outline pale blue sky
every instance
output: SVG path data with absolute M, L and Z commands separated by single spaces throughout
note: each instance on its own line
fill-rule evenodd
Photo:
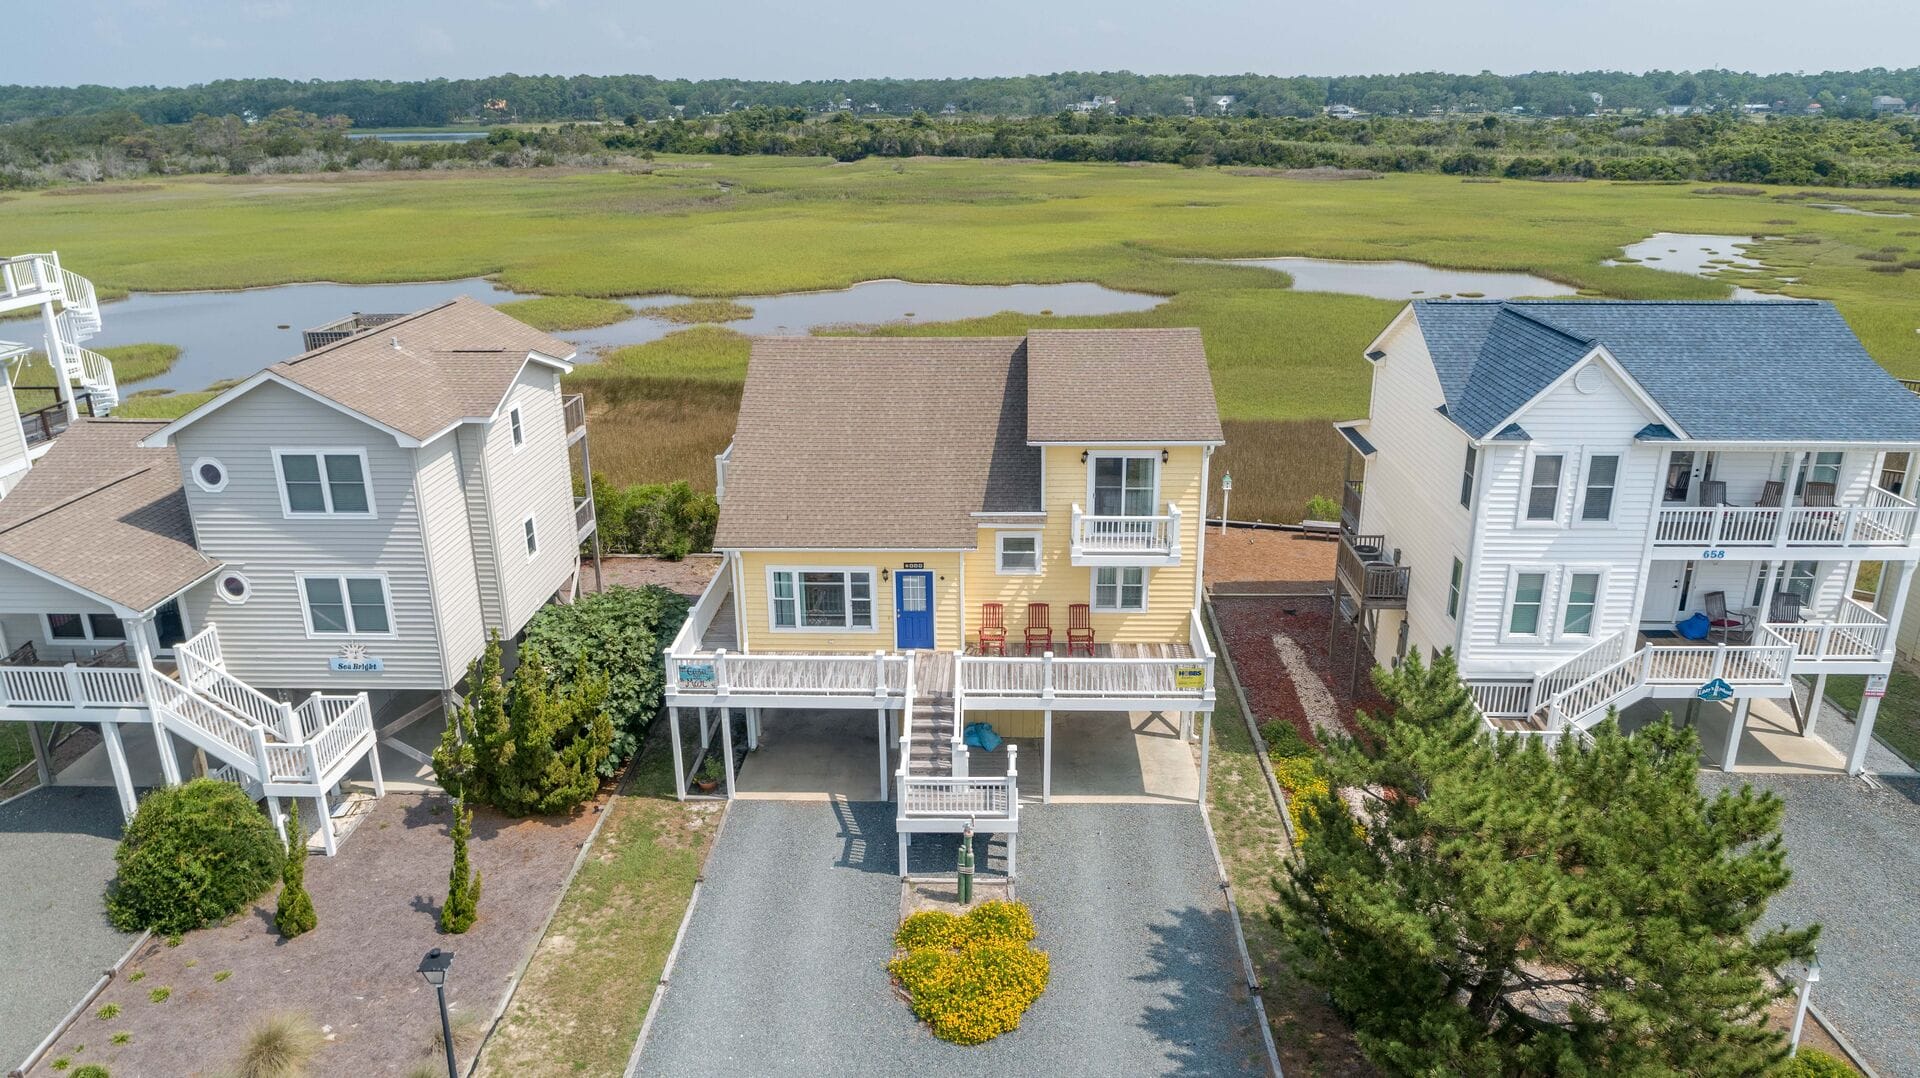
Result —
M 1354 0 L 1308 3 L 1301 0 L 970 0 L 877 2 L 768 0 L 66 0 L 21 4 L 7 18 L 5 81 L 34 84 L 179 84 L 240 76 L 422 78 L 498 74 L 644 74 L 787 80 L 850 77 L 943 77 L 1124 69 L 1148 73 L 1352 74 L 1425 70 L 1511 74 L 1532 70 L 1735 68 L 1763 72 L 1907 66 L 1920 61 L 1920 1 L 1859 0 L 1839 8 L 1804 0 L 1748 0 L 1738 6 L 1694 0 Z

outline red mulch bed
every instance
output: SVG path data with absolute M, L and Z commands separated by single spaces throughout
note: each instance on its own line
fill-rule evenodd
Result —
M 1350 631 L 1341 633 L 1330 659 L 1327 647 L 1331 600 L 1311 597 L 1215 597 L 1212 602 L 1223 643 L 1258 723 L 1285 721 L 1311 743 L 1319 742 L 1271 638 L 1277 632 L 1284 632 L 1299 644 L 1312 670 L 1334 695 L 1340 724 L 1350 731 L 1358 732 L 1352 717 L 1356 707 L 1377 713 L 1387 706 L 1367 675 L 1373 660 L 1362 654 L 1357 701 L 1347 690 L 1352 648 Z

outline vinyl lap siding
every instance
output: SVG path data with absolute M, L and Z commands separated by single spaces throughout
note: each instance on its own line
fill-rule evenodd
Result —
M 455 432 L 456 453 L 466 509 L 469 536 L 483 625 L 490 630 L 504 625 L 493 525 L 489 516 L 485 442 L 487 432 L 478 425 L 464 425 Z
M 531 616 L 571 579 L 579 560 L 572 505 L 572 487 L 558 374 L 550 368 L 529 365 L 521 374 L 485 432 L 486 493 L 492 507 L 492 536 L 497 559 L 503 637 L 515 636 Z M 531 513 L 535 520 L 538 553 L 531 559 L 526 556 L 524 522 Z M 513 446 L 509 409 L 521 408 L 524 444 L 517 449 Z
M 1455 647 L 1456 622 L 1447 612 L 1452 559 L 1467 561 L 1471 515 L 1458 501 L 1468 437 L 1456 425 L 1434 411 L 1445 399 L 1415 319 L 1409 318 L 1380 344 L 1388 356 L 1376 365 L 1373 378 L 1371 420 L 1366 434 L 1378 452 L 1366 467 L 1360 532 L 1385 535 L 1390 546 L 1400 549 L 1403 563 L 1411 566 L 1407 612 L 1410 649 L 1422 653 Z M 1381 632 L 1382 661 L 1390 659 L 1398 624 L 1385 617 Z M 1482 454 L 1482 483 L 1489 468 Z
M 443 671 L 415 488 L 413 453 L 369 425 L 278 385 L 266 383 L 181 431 L 176 438 L 184 485 L 202 551 L 247 576 L 253 589 L 247 602 L 235 606 L 215 598 L 210 587 L 189 593 L 187 614 L 194 629 L 218 623 L 229 669 L 257 687 L 312 687 L 333 691 L 353 689 L 443 688 L 449 683 Z M 372 519 L 323 517 L 287 519 L 283 516 L 271 449 L 275 447 L 365 447 L 376 516 Z M 395 637 L 306 637 L 297 572 L 356 572 L 371 570 L 386 573 Z M 362 643 L 386 664 L 381 674 L 331 673 L 327 662 L 349 641 Z M 230 482 L 220 494 L 204 492 L 184 471 L 201 457 L 217 457 L 226 467 Z
M 467 501 L 462 483 L 455 435 L 449 434 L 414 452 L 417 470 L 417 489 L 426 522 L 427 560 L 431 576 L 445 669 L 456 675 L 483 650 L 487 636 L 483 619 L 469 524 Z
M 952 552 L 899 551 L 870 552 L 798 550 L 775 552 L 750 551 L 739 554 L 744 576 L 736 612 L 746 627 L 750 651 L 761 653 L 798 652 L 866 652 L 895 649 L 893 574 L 909 562 L 918 562 L 934 574 L 934 623 L 936 648 L 951 650 L 959 645 L 959 591 L 960 555 Z M 772 630 L 768 570 L 774 566 L 796 568 L 861 568 L 874 570 L 874 628 L 869 631 L 818 631 Z M 878 579 L 881 569 L 890 571 L 887 580 Z

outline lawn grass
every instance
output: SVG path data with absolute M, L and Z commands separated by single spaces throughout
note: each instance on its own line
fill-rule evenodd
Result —
M 623 1071 L 719 823 L 719 811 L 713 803 L 683 803 L 674 799 L 671 752 L 659 725 L 606 811 L 610 813 L 541 941 L 505 1015 L 479 1060 L 479 1073 L 488 1075 L 563 1074 L 615 1075 Z
M 1250 956 L 1264 989 L 1264 1000 L 1284 1072 L 1290 1075 L 1348 1075 L 1373 1073 L 1344 1022 L 1326 1003 L 1324 993 L 1296 978 L 1286 961 L 1284 940 L 1267 912 L 1278 899 L 1278 882 L 1283 878 L 1290 844 L 1267 787 L 1236 695 L 1223 679 L 1213 717 L 1208 789 L 1209 819 L 1233 890 Z M 1218 638 L 1211 635 L 1217 652 L 1222 650 Z
M 0 723 L 0 780 L 4 779 L 33 758 L 31 743 L 25 724 L 16 722 Z
M 1151 311 L 1073 318 L 1010 314 L 947 324 L 880 327 L 886 333 L 1018 333 L 1032 326 L 1196 326 L 1202 330 L 1227 421 L 1329 420 L 1365 414 L 1369 372 L 1359 353 L 1399 307 L 1399 302 L 1289 290 L 1286 275 L 1251 267 L 1195 263 L 1187 259 L 1290 255 L 1418 261 L 1458 268 L 1532 272 L 1602 296 L 1666 299 L 1724 299 L 1729 281 L 1834 301 L 1875 357 L 1897 375 L 1920 376 L 1920 271 L 1893 272 L 1857 256 L 1901 244 L 1913 221 L 1831 213 L 1808 205 L 1787 188 L 1743 197 L 1698 184 L 1464 182 L 1442 175 L 1397 174 L 1364 183 L 1328 183 L 1200 169 L 984 160 L 873 160 L 842 164 L 812 158 L 671 158 L 650 172 L 494 171 L 398 177 L 322 176 L 179 179 L 74 200 L 34 191 L 0 204 L 0 231 L 16 249 L 54 249 L 111 294 L 131 289 L 221 288 L 315 280 L 382 282 L 492 275 L 517 291 L 572 298 L 667 294 L 711 298 L 846 286 L 873 278 L 988 284 L 1085 280 L 1169 298 Z M 1306 493 L 1330 493 L 1338 460 L 1308 428 L 1235 428 L 1265 447 L 1234 451 L 1236 516 L 1294 519 Z M 650 420 L 667 378 L 699 395 L 698 384 L 739 379 L 745 344 L 711 326 L 698 337 L 619 351 L 601 372 L 583 367 L 575 382 L 590 393 L 624 374 L 649 379 Z M 1600 265 L 1656 230 L 1769 236 L 1752 251 L 1794 284 L 1729 270 L 1716 282 L 1637 265 Z M 703 414 L 690 444 L 627 454 L 633 462 L 688 461 L 689 472 L 611 473 L 618 482 L 679 478 L 710 483 L 706 446 L 717 423 L 705 398 L 672 407 Z M 675 438 L 679 426 L 620 428 L 618 437 Z M 176 414 L 178 400 L 140 405 L 141 414 Z M 1287 454 L 1305 448 L 1312 460 L 1304 477 Z
M 1905 668 L 1896 667 L 1891 675 L 1886 695 L 1882 699 L 1874 724 L 1874 736 L 1912 764 L 1920 767 L 1920 676 Z M 1827 684 L 1827 695 L 1837 704 L 1856 715 L 1862 702 L 1865 678 L 1859 675 L 1830 675 Z
M 560 295 L 536 297 L 499 304 L 498 309 L 540 330 L 549 332 L 586 329 L 609 325 L 633 317 L 633 309 L 619 301 L 604 298 Z

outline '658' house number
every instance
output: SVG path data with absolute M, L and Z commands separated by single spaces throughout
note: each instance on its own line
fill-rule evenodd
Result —
M 1726 558 L 1727 553 L 1724 549 L 1714 548 L 1710 548 L 1702 551 L 1700 557 L 1704 560 L 1720 560 Z

